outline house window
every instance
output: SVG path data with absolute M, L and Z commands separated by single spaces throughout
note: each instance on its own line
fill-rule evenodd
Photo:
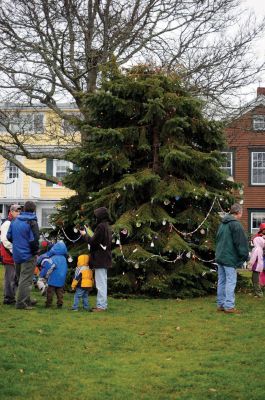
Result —
M 41 220 L 41 226 L 44 227 L 51 227 L 51 224 L 49 220 L 50 216 L 56 211 L 52 208 L 44 208 L 42 209 Z
M 253 130 L 265 130 L 265 116 L 263 115 L 254 115 L 253 118 Z
M 46 171 L 47 175 L 51 176 L 55 176 L 61 180 L 62 178 L 68 174 L 68 170 L 73 168 L 73 163 L 65 160 L 49 159 L 47 159 L 46 164 Z M 48 186 L 60 187 L 61 185 L 60 186 L 52 183 L 52 182 L 47 181 L 46 184 Z
M 17 166 L 11 162 L 9 161 L 7 161 L 7 171 L 8 171 L 7 175 L 8 179 L 15 179 L 19 177 L 19 171 Z
M 69 167 L 70 168 L 72 168 L 73 163 L 63 160 L 54 160 L 54 175 L 58 178 L 62 178 L 67 175 Z
M 257 233 L 259 229 L 259 225 L 263 222 L 265 222 L 265 210 L 261 211 L 255 211 L 251 212 L 250 216 L 251 218 L 251 232 L 252 234 Z
M 43 120 L 44 122 L 44 115 L 41 113 L 21 113 L 17 114 L 3 117 L 0 118 L 0 132 L 7 132 L 7 129 L 14 133 L 27 133 L 32 132 L 39 133 L 43 132 L 44 125 Z
M 233 176 L 233 152 L 222 152 L 223 156 L 224 154 L 226 158 L 222 163 L 221 168 L 222 169 L 226 172 L 228 176 Z
M 254 185 L 264 185 L 265 183 L 265 152 L 252 152 L 251 155 L 251 184 Z

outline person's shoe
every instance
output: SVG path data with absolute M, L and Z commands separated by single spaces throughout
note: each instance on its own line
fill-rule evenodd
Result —
M 78 308 L 70 308 L 71 311 L 78 311 Z
M 106 309 L 95 307 L 97 308 L 92 308 L 92 312 L 105 312 L 106 310 Z
M 16 302 L 16 300 L 12 300 L 14 301 L 10 300 L 12 301 L 4 300 L 3 303 L 5 305 L 14 305 Z
M 225 310 L 222 306 L 218 306 L 216 311 L 219 312 L 224 312 Z
M 242 313 L 238 310 L 234 308 L 230 308 L 232 309 L 225 309 L 224 312 L 228 314 L 240 314 Z
M 28 305 L 29 306 L 33 306 L 37 304 L 37 300 L 35 299 L 31 299 Z

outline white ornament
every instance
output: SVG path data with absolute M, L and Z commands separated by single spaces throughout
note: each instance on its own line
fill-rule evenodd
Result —
M 120 240 L 118 238 L 116 241 L 117 246 L 118 245 L 120 245 Z
M 198 199 L 198 196 L 196 194 L 195 199 Z
M 141 227 L 141 222 L 136 222 L 136 227 Z
M 186 253 L 186 257 L 189 258 L 191 258 L 191 252 L 187 252 L 189 253 Z
M 70 263 L 74 260 L 73 259 L 70 255 L 68 258 L 68 262 Z
M 234 178 L 231 176 L 230 175 L 227 179 L 227 181 L 234 182 Z
M 201 229 L 200 232 L 203 236 L 205 234 L 205 230 L 203 229 Z
M 243 204 L 244 202 L 244 200 L 242 198 L 239 202 L 239 204 Z
M 78 233 L 78 229 L 76 228 L 73 229 L 74 233 Z
M 137 252 L 138 250 L 136 247 L 133 251 L 133 253 Z
M 134 266 L 135 269 L 139 269 L 139 264 L 137 262 Z
M 49 237 L 49 233 L 47 231 L 44 235 L 45 238 L 48 238 Z
M 165 205 L 169 205 L 170 203 L 171 202 L 167 199 L 165 199 L 164 202 Z
M 243 195 L 244 193 L 243 189 L 240 189 L 239 192 L 240 195 Z
M 123 188 L 124 192 L 126 190 L 126 186 L 124 186 Z
M 153 240 L 150 245 L 150 247 L 154 247 L 155 246 Z
M 163 220 L 162 223 L 162 225 L 166 225 L 167 221 L 165 220 Z
M 89 200 L 93 199 L 92 198 L 92 196 L 89 196 Z

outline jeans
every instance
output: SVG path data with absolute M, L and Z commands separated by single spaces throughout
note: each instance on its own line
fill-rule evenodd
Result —
M 97 291 L 97 298 L 96 307 L 99 308 L 103 309 L 107 309 L 108 304 L 107 303 L 107 269 L 105 268 L 95 268 L 95 280 Z
M 237 273 L 236 268 L 222 265 L 218 265 L 218 275 L 217 298 L 217 306 L 226 309 L 230 309 L 235 308 L 235 289 L 237 281 Z
M 16 268 L 16 273 L 18 281 L 18 288 L 17 293 L 16 308 L 24 308 L 30 305 L 31 300 L 30 299 L 30 294 L 32 286 L 32 280 L 35 267 L 35 262 L 36 260 L 34 256 L 33 258 L 29 260 L 26 262 L 19 264 L 15 264 Z
M 88 290 L 88 289 L 81 288 L 77 287 L 76 290 L 74 297 L 74 303 L 72 307 L 72 309 L 77 310 L 78 308 L 80 298 L 81 299 L 82 299 L 83 304 L 83 308 L 86 310 L 89 310 Z

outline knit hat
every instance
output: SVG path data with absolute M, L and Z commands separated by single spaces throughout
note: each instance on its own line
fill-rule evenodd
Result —
M 260 224 L 259 228 L 259 232 L 263 231 L 264 229 L 265 231 L 265 223 L 264 222 Z
M 81 266 L 88 266 L 89 264 L 89 255 L 83 254 L 78 257 L 77 265 L 78 267 Z

